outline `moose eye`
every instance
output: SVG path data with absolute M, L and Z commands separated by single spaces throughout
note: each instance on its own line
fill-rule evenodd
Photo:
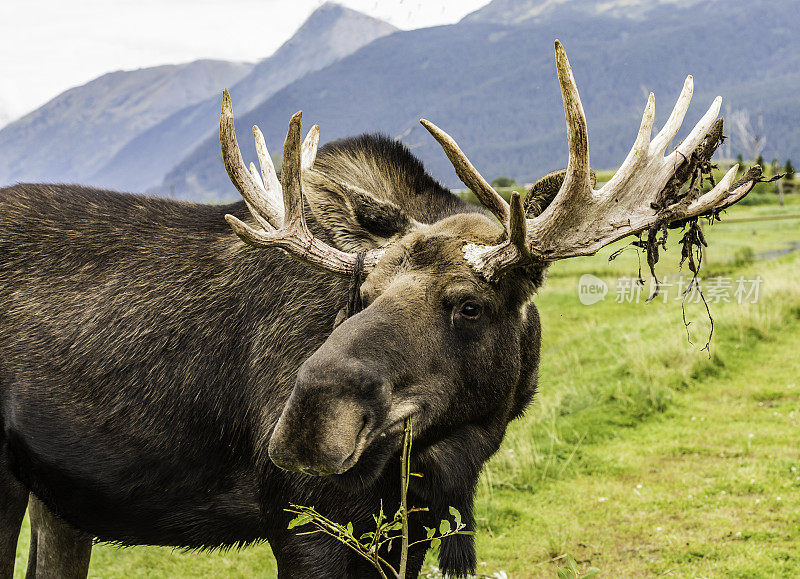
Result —
M 459 312 L 462 317 L 469 319 L 476 319 L 481 315 L 482 309 L 481 305 L 476 302 L 472 301 L 465 301 L 461 306 Z

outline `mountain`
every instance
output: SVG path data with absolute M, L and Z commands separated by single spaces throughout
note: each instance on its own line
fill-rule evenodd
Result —
M 454 25 L 397 33 L 378 40 L 326 68 L 295 81 L 246 114 L 234 103 L 240 144 L 246 160 L 255 160 L 250 125 L 259 124 L 273 153 L 279 151 L 290 115 L 302 107 L 306 124 L 319 123 L 324 141 L 367 131 L 381 131 L 400 138 L 421 157 L 433 174 L 452 186 L 460 185 L 449 163 L 433 139 L 417 123 L 422 115 L 451 133 L 488 180 L 503 174 L 524 182 L 566 164 L 567 152 L 563 112 L 554 67 L 552 39 L 561 38 L 569 54 L 587 113 L 593 166 L 609 168 L 621 163 L 635 137 L 648 92 L 656 91 L 658 124 L 665 121 L 688 73 L 694 74 L 695 96 L 686 121 L 687 131 L 719 93 L 730 108 L 748 110 L 753 118 L 762 115 L 768 143 L 764 155 L 800 158 L 800 141 L 796 129 L 800 120 L 800 38 L 787 19 L 765 20 L 763 14 L 790 14 L 795 0 L 752 0 L 748 2 L 706 2 L 689 6 L 671 5 L 644 14 L 640 20 L 609 15 L 554 14 L 544 22 L 533 20 L 513 25 L 468 20 Z M 237 195 L 221 163 L 217 136 L 211 136 L 170 172 L 154 193 L 172 192 L 177 196 L 208 200 L 236 199 Z
M 0 130 L 12 120 L 12 115 L 8 110 L 4 108 L 0 108 Z
M 327 3 L 316 10 L 289 40 L 271 56 L 259 62 L 248 75 L 231 87 L 230 91 L 238 110 L 247 111 L 287 85 L 309 73 L 323 68 L 378 38 L 394 32 L 395 28 L 390 24 L 336 4 Z M 141 191 L 161 183 L 166 173 L 204 140 L 217 131 L 222 89 L 225 85 L 219 84 L 210 98 L 179 110 L 132 139 L 100 169 L 89 177 L 87 182 L 100 186 L 136 191 Z
M 230 94 L 237 99 L 238 107 L 245 111 L 252 109 L 281 88 L 313 71 L 319 70 L 379 38 L 397 31 L 396 27 L 384 21 L 332 2 L 327 2 L 314 11 L 294 35 L 271 56 L 258 63 L 252 72 L 233 87 Z M 215 112 L 218 117 L 219 106 Z M 214 126 L 218 119 L 214 118 Z
M 13 120 L 15 116 L 12 111 L 13 111 L 13 106 L 0 96 L 0 129 L 1 129 Z
M 177 110 L 217 93 L 220 86 L 234 83 L 251 71 L 253 65 L 210 60 L 201 60 L 186 64 L 161 66 L 131 71 L 119 71 L 106 74 L 86 84 L 66 91 L 38 109 L 5 127 L 0 133 L 0 185 L 21 181 L 87 182 L 89 178 L 134 136 L 158 123 Z
M 554 18 L 575 17 L 605 17 L 640 20 L 662 10 L 673 10 L 693 6 L 703 0 L 495 0 L 463 18 L 463 22 L 499 23 L 503 24 L 542 23 Z M 709 0 L 714 4 L 720 0 Z

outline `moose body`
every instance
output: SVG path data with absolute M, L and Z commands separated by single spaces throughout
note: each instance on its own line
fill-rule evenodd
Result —
M 89 535 L 111 542 L 206 548 L 270 540 L 282 573 L 319 576 L 369 573 L 363 562 L 337 542 L 316 537 L 299 537 L 287 528 L 289 504 L 313 505 L 328 516 L 365 533 L 383 500 L 386 512 L 399 503 L 399 461 L 392 461 L 375 474 L 356 467 L 341 475 L 321 477 L 278 469 L 270 459 L 266 447 L 294 386 L 298 368 L 326 341 L 348 296 L 350 280 L 304 265 L 278 251 L 256 251 L 240 242 L 222 218 L 227 213 L 246 219 L 245 202 L 227 206 L 200 205 L 61 185 L 19 185 L 0 191 L 0 393 L 2 424 L 2 466 L 57 515 Z M 414 468 L 425 476 L 410 486 L 411 501 L 432 511 L 414 516 L 412 534 L 420 536 L 422 523 L 433 526 L 455 505 L 471 524 L 471 500 L 480 466 L 500 444 L 512 406 L 525 407 L 525 398 L 509 406 L 502 394 L 514 390 L 498 384 L 497 401 L 472 400 L 475 410 L 457 407 L 416 439 Z M 362 137 L 323 148 L 316 162 L 342 180 L 392 182 L 379 168 L 398 170 L 415 189 L 393 187 L 394 198 L 414 220 L 435 222 L 461 212 L 477 212 L 433 181 L 403 147 L 378 137 Z M 398 364 L 416 353 L 402 329 L 383 319 L 370 341 Z M 455 536 L 443 541 L 444 565 L 453 572 L 466 572 L 475 564 L 470 536 Z M 526 314 L 531 326 L 524 339 L 526 398 L 534 392 L 539 330 L 535 309 L 531 304 Z M 367 154 L 374 159 L 372 174 L 346 175 L 355 165 L 342 161 Z M 383 465 L 396 450 L 393 438 L 385 449 L 374 443 L 369 450 Z M 358 217 L 376 229 L 361 234 L 386 235 L 387 225 L 371 214 Z M 328 212 L 332 193 L 321 188 L 307 195 L 310 204 L 325 202 Z M 412 552 L 412 569 L 421 567 L 423 548 Z M 323 236 L 326 228 L 311 224 Z
M 468 205 L 436 183 L 404 147 L 385 138 L 366 136 L 329 144 L 316 155 L 317 127 L 301 145 L 299 112 L 290 122 L 279 180 L 259 130 L 253 127 L 262 174 L 245 165 L 236 141 L 230 97 L 224 92 L 220 132 L 224 166 L 246 202 L 224 207 L 195 205 L 67 186 L 21 185 L 0 191 L 0 576 L 12 570 L 17 532 L 30 490 L 34 518 L 55 514 L 41 524 L 62 538 L 53 546 L 35 532 L 36 575 L 85 574 L 90 543 L 60 566 L 38 567 L 69 551 L 69 530 L 108 541 L 209 548 L 269 540 L 283 576 L 363 576 L 377 571 L 334 539 L 287 530 L 289 505 L 307 505 L 340 524 L 352 522 L 357 536 L 369 529 L 377 509 L 392 513 L 399 503 L 399 457 L 404 421 L 414 422 L 413 470 L 423 475 L 409 486 L 409 505 L 430 509 L 411 517 L 411 543 L 456 507 L 473 530 L 472 500 L 480 468 L 499 447 L 509 422 L 522 413 L 536 392 L 541 327 L 532 299 L 551 261 L 588 254 L 628 235 L 646 233 L 652 246 L 666 226 L 717 213 L 745 196 L 761 177 L 755 168 L 734 184 L 736 165 L 706 194 L 695 189 L 697 170 L 708 163 L 722 135 L 719 97 L 675 151 L 664 154 L 680 127 L 693 91 L 691 76 L 662 130 L 651 139 L 655 104 L 651 93 L 633 149 L 610 181 L 595 191 L 589 163 L 586 121 L 566 54 L 556 41 L 556 62 L 567 121 L 569 160 L 566 171 L 535 186 L 525 210 L 518 192 L 507 203 L 480 175 L 449 135 L 423 119 L 463 180 L 490 213 Z M 475 569 L 474 545 L 468 534 L 444 538 L 439 561 L 444 573 L 462 576 Z M 409 573 L 419 573 L 425 549 L 420 542 L 410 550 Z M 399 548 L 380 552 L 389 565 L 397 565 Z
M 2 266 L 0 348 L 2 353 L 4 446 L 13 471 L 32 491 L 59 514 L 98 537 L 130 543 L 172 544 L 199 547 L 250 541 L 262 536 L 259 480 L 276 468 L 267 460 L 257 465 L 256 443 L 271 430 L 291 390 L 295 371 L 331 331 L 338 304 L 346 293 L 346 283 L 286 259 L 280 252 L 248 252 L 230 233 L 222 213 L 245 209 L 185 204 L 71 187 L 22 185 L 2 191 Z

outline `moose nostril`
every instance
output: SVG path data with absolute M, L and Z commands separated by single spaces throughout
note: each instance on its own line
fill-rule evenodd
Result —
M 272 462 L 281 469 L 288 470 L 297 470 L 299 467 L 293 457 L 277 445 L 271 443 L 268 447 L 268 454 Z

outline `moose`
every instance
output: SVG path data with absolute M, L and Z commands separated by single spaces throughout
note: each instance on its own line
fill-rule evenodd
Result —
M 566 53 L 556 40 L 556 64 L 567 123 L 569 158 L 555 189 L 525 206 L 517 192 L 507 202 L 485 181 L 451 137 L 429 121 L 421 120 L 484 207 L 469 205 L 434 180 L 404 146 L 381 136 L 365 135 L 319 146 L 316 126 L 301 143 L 301 113 L 291 118 L 279 178 L 258 127 L 253 128 L 261 170 L 244 162 L 236 140 L 230 96 L 225 91 L 219 128 L 224 165 L 244 200 L 227 206 L 202 205 L 65 185 L 19 184 L 0 192 L 0 577 L 11 577 L 21 520 L 29 502 L 33 531 L 28 576 L 85 577 L 93 540 L 202 549 L 270 542 L 281 577 L 373 577 L 376 571 L 336 540 L 287 529 L 289 504 L 313 505 L 328 517 L 367 532 L 381 501 L 388 510 L 399 505 L 399 454 L 405 419 L 413 419 L 415 438 L 410 503 L 429 508 L 411 518 L 412 543 L 456 507 L 473 530 L 472 501 L 481 466 L 497 451 L 509 423 L 524 412 L 536 392 L 541 325 L 533 299 L 553 261 L 593 253 L 615 241 L 650 228 L 717 212 L 744 197 L 758 180 L 751 174 L 735 183 L 736 166 L 708 192 L 657 209 L 658 196 L 667 187 L 689 179 L 686 168 L 718 119 L 720 97 L 673 152 L 666 151 L 682 124 L 693 90 L 690 76 L 667 123 L 653 138 L 654 96 L 650 94 L 634 146 L 612 179 L 595 191 L 589 161 L 586 120 Z M 473 537 L 458 534 L 442 541 L 439 558 L 443 572 L 461 577 L 475 570 Z M 426 548 L 419 544 L 409 552 L 409 573 L 420 573 Z M 381 555 L 396 566 L 399 548 Z

